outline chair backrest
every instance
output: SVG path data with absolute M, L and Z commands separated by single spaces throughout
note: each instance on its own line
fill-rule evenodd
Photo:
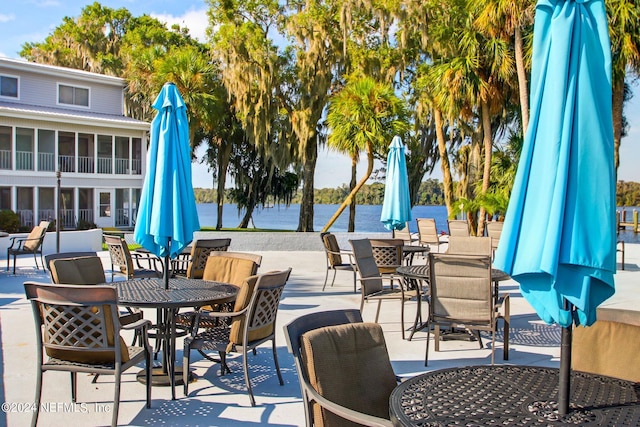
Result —
M 409 222 L 406 222 L 404 228 L 400 229 L 394 229 L 392 233 L 394 239 L 400 239 L 409 244 L 413 241 L 410 230 L 409 226 Z
M 228 247 L 230 246 L 231 240 L 230 238 L 218 238 L 214 239 L 200 239 L 193 242 L 190 258 L 187 269 L 186 275 L 190 278 L 195 278 L 199 279 L 203 277 L 204 270 L 210 253 L 213 251 L 227 251 Z
M 492 256 L 492 240 L 488 237 L 473 237 L 451 236 L 449 238 L 449 244 L 447 253 L 451 254 L 468 255 L 481 255 Z
M 348 323 L 359 323 L 363 322 L 362 316 L 360 311 L 356 309 L 344 309 L 328 311 L 316 312 L 301 316 L 292 321 L 284 327 L 288 348 L 295 358 L 300 357 L 300 338 L 305 332 L 327 326 L 341 325 Z
M 448 220 L 449 236 L 459 236 L 466 237 L 470 236 L 470 230 L 469 225 L 467 220 Z
M 440 242 L 439 237 L 437 230 L 435 219 L 431 218 L 418 218 L 416 220 L 418 231 L 419 239 L 419 243 L 431 245 L 432 244 L 439 245 Z
M 83 257 L 96 256 L 98 254 L 94 251 L 79 251 L 77 252 L 64 252 L 48 254 L 44 256 L 46 268 L 51 272 L 51 262 L 56 259 L 62 259 Z
M 23 248 L 33 252 L 37 251 L 41 246 L 49 226 L 49 222 L 45 221 L 41 221 L 39 225 L 34 227 L 30 232 L 26 238 L 27 239 L 24 243 Z
M 61 285 L 30 282 L 24 282 L 26 297 L 31 301 L 36 325 L 39 355 L 43 347 L 48 355 L 65 361 L 96 364 L 129 361 L 127 346 L 121 338 L 117 307 L 117 291 L 113 286 L 103 285 Z
M 379 291 L 383 289 L 383 284 L 379 269 L 373 254 L 373 250 L 369 239 L 358 239 L 349 241 L 352 247 L 356 264 L 361 280 L 362 291 L 365 296 Z
M 262 255 L 252 253 L 244 252 L 222 251 L 212 251 L 209 255 L 209 257 L 221 256 L 225 257 L 234 258 L 244 259 L 249 260 L 255 263 L 257 267 L 260 267 L 262 260 Z
M 429 305 L 430 317 L 435 320 L 453 320 L 476 324 L 491 324 L 494 316 L 491 277 L 491 256 L 440 254 L 429 253 L 430 269 L 430 292 L 431 301 Z
M 372 252 L 378 269 L 381 274 L 395 273 L 397 268 L 402 265 L 404 240 L 400 239 L 370 239 L 370 243 L 372 248 Z
M 101 259 L 97 256 L 88 256 L 86 257 L 64 258 L 59 258 L 51 260 L 50 264 L 52 280 L 54 284 L 85 285 L 94 285 L 107 283 Z
M 329 264 L 331 266 L 341 265 L 343 262 L 342 258 L 340 254 L 340 248 L 337 240 L 335 235 L 329 232 L 325 232 L 320 235 L 323 243 Z
M 493 249 L 496 250 L 498 246 L 504 222 L 498 221 L 492 221 L 486 223 L 486 228 L 488 237 L 491 238 L 492 246 Z
M 389 419 L 389 396 L 397 384 L 394 372 L 390 362 L 382 329 L 379 324 L 356 322 L 322 327 L 303 333 L 300 338 L 301 369 L 303 377 L 317 393 L 330 401 L 360 413 L 380 418 Z M 317 404 L 313 404 L 310 412 L 313 414 L 313 425 L 332 426 L 353 424 L 345 424 L 345 420 Z
M 126 275 L 128 279 L 134 278 L 134 268 L 132 258 L 125 239 L 118 236 L 104 235 L 103 237 L 106 245 L 107 245 L 111 260 L 112 268 L 117 267 L 120 272 Z
M 206 266 L 202 278 L 206 280 L 233 284 L 240 287 L 248 277 L 256 274 L 259 266 L 253 260 L 239 257 L 218 255 L 208 257 Z
M 246 279 L 239 290 L 234 307 L 234 313 L 247 308 L 247 315 L 236 318 L 231 322 L 230 337 L 230 343 L 238 345 L 245 343 L 250 343 L 272 337 L 275 331 L 275 325 L 279 304 L 284 288 L 291 272 L 291 268 L 280 271 L 274 271 L 253 276 Z

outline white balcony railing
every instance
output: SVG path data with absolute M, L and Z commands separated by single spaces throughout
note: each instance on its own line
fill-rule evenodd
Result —
M 115 172 L 117 174 L 129 174 L 129 159 L 117 158 L 116 157 L 115 162 L 116 169 Z
M 76 224 L 75 220 L 74 211 L 73 209 L 61 209 L 60 212 L 61 224 L 63 229 L 74 229 L 76 228 Z
M 100 174 L 109 174 L 113 173 L 112 168 L 112 158 L 108 157 L 98 157 L 98 171 L 96 171 Z
M 55 214 L 55 210 L 51 209 L 42 209 L 38 211 L 38 221 L 54 221 L 56 218 Z
M 75 172 L 75 156 L 71 155 L 60 155 L 58 156 L 59 166 L 59 170 L 62 172 Z
M 0 150 L 0 169 L 11 170 L 12 168 L 12 154 L 11 150 Z
M 119 208 L 115 210 L 116 217 L 115 220 L 115 226 L 127 226 L 131 225 L 130 222 L 130 210 L 128 209 Z
M 38 170 L 41 171 L 51 171 L 51 172 L 55 171 L 55 154 L 53 153 L 40 152 L 38 155 Z
M 140 159 L 132 159 L 131 161 L 131 165 L 132 173 L 136 175 L 140 175 L 141 174 L 141 170 L 142 162 Z
M 94 158 L 92 157 L 79 156 L 78 159 L 78 172 L 81 173 L 94 173 Z
M 34 159 L 33 152 L 29 151 L 16 151 L 16 170 L 33 170 L 33 163 Z
M 27 227 L 32 227 L 34 226 L 33 221 L 33 211 L 31 210 L 17 210 L 17 214 L 19 215 L 20 219 L 21 225 Z
M 77 222 L 85 221 L 89 223 L 93 223 L 94 213 L 92 209 L 79 209 L 79 221 Z

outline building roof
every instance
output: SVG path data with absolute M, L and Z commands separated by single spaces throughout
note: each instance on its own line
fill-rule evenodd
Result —
M 117 127 L 138 130 L 149 130 L 150 124 L 146 122 L 120 115 L 112 115 L 58 108 L 20 104 L 0 101 L 0 116 L 38 120 L 48 120 L 66 123 L 81 124 L 90 126 L 109 127 Z
M 125 80 L 119 77 L 111 76 L 70 68 L 32 62 L 21 59 L 8 58 L 0 56 L 0 66 L 10 69 L 30 72 L 69 78 L 90 82 L 96 82 L 123 87 L 127 84 Z

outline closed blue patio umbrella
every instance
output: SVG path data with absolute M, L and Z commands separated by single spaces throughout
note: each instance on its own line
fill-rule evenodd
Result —
M 388 154 L 385 192 L 381 215 L 381 221 L 385 227 L 390 230 L 402 230 L 406 225 L 406 223 L 412 220 L 409 186 L 404 145 L 398 135 L 393 137 Z
M 545 322 L 563 326 L 561 347 L 559 411 L 562 416 L 568 412 L 571 330 L 573 324 L 590 325 L 596 320 L 596 307 L 614 293 L 615 253 L 615 179 L 613 159 L 612 93 L 611 84 L 611 54 L 604 0 L 539 0 L 536 8 L 531 83 L 531 118 L 524 144 L 499 246 L 495 258 L 495 266 L 511 275 L 519 283 L 523 295 Z
M 165 259 L 164 274 L 166 288 L 168 288 L 169 266 L 169 258 L 175 258 L 193 239 L 193 232 L 200 229 L 192 183 L 191 152 L 189 141 L 189 128 L 184 101 L 174 83 L 166 83 L 154 102 L 153 107 L 158 111 L 152 123 L 146 175 L 140 201 L 134 235 L 135 241 L 154 254 Z

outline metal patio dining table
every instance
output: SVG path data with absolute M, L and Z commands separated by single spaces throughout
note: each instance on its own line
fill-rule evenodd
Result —
M 615 378 L 575 371 L 571 375 L 572 392 L 571 396 L 572 410 L 565 416 L 558 416 L 557 411 L 559 369 L 528 366 L 500 366 L 496 365 L 454 368 L 428 372 L 402 382 L 393 391 L 390 397 L 390 417 L 395 426 L 502 426 L 506 425 L 549 426 L 640 426 L 640 384 Z
M 164 289 L 164 279 L 158 278 L 156 279 L 136 279 L 117 282 L 119 304 L 126 306 L 132 306 L 142 308 L 154 308 L 158 310 L 157 339 L 161 339 L 163 351 L 162 368 L 153 370 L 153 385 L 167 385 L 171 386 L 172 399 L 175 399 L 175 385 L 189 380 L 182 378 L 182 367 L 178 368 L 175 363 L 176 343 L 176 325 L 175 318 L 179 309 L 183 307 L 196 307 L 235 301 L 239 287 L 227 283 L 215 282 L 197 279 L 169 278 L 169 289 Z

